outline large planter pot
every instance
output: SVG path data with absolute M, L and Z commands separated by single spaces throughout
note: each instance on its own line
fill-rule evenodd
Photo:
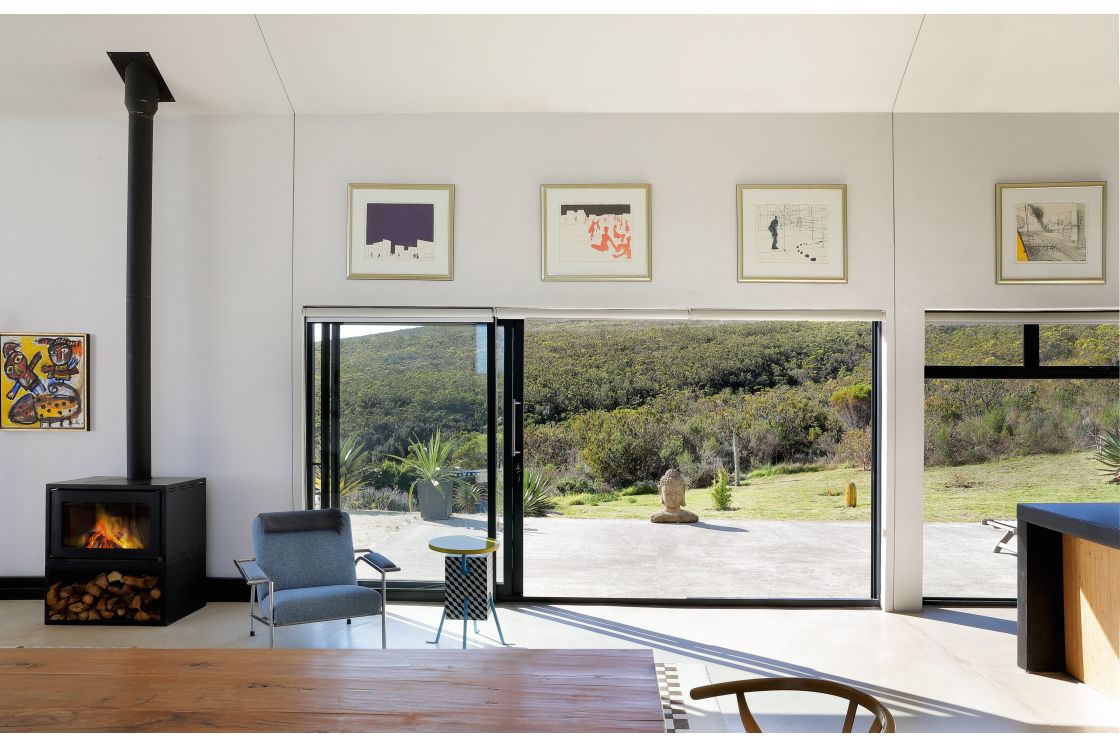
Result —
M 444 484 L 437 486 L 428 481 L 422 481 L 417 484 L 416 489 L 419 500 L 419 509 L 422 520 L 446 520 L 451 517 L 452 507 L 451 498 L 444 494 Z

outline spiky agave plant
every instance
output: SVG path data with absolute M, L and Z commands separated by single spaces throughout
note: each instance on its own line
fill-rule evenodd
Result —
M 417 483 L 428 481 L 435 487 L 445 482 L 451 489 L 467 484 L 462 479 L 456 476 L 450 463 L 454 448 L 453 440 L 443 441 L 438 427 L 426 443 L 412 438 L 406 456 L 389 455 L 390 459 L 400 462 L 404 471 L 408 472 L 415 478 L 408 488 L 408 511 L 412 512 L 412 499 Z
M 339 498 L 348 498 L 365 487 L 372 466 L 366 457 L 367 453 L 365 448 L 356 437 L 348 437 L 341 442 L 339 449 L 339 461 L 338 465 L 339 481 Z M 316 473 L 314 481 L 316 489 L 321 491 L 321 477 Z
M 546 516 L 548 512 L 556 509 L 557 502 L 554 496 L 554 481 L 551 472 L 544 470 L 527 469 L 524 473 L 523 480 L 523 498 L 524 516 L 537 518 Z
M 1103 431 L 1098 435 L 1097 452 L 1094 458 L 1104 466 L 1097 468 L 1101 474 L 1109 477 L 1109 482 L 1120 483 L 1120 426 L 1112 429 Z

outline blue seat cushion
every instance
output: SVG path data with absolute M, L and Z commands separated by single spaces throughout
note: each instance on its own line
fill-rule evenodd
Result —
M 328 585 L 276 591 L 274 602 L 275 625 L 286 625 L 376 615 L 382 611 L 381 593 L 373 589 L 355 585 Z M 266 594 L 261 601 L 263 616 L 267 619 L 269 612 L 269 600 Z

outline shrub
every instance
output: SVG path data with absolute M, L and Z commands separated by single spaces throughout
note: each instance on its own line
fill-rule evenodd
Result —
M 408 507 L 408 497 L 405 492 L 394 488 L 367 488 L 342 497 L 342 509 L 349 510 L 407 511 Z
M 569 501 L 568 506 L 579 506 L 586 505 L 586 502 L 581 498 L 576 498 Z
M 591 493 L 596 491 L 596 487 L 591 481 L 584 477 L 576 478 L 563 478 L 556 482 L 556 490 L 559 494 L 564 495 L 587 493 Z
M 617 493 L 611 492 L 605 492 L 588 495 L 586 499 L 586 505 L 597 506 L 603 503 L 606 503 L 618 501 L 620 497 Z
M 836 456 L 839 460 L 867 470 L 871 470 L 873 453 L 872 442 L 872 437 L 870 429 L 862 429 L 845 431 L 837 448 Z
M 767 466 L 753 470 L 746 476 L 749 478 L 757 478 L 781 475 L 785 475 L 821 471 L 824 466 L 817 464 L 779 464 Z
M 720 469 L 717 474 L 715 482 L 710 494 L 716 510 L 721 511 L 731 510 L 732 491 L 728 484 L 728 475 L 726 470 Z
M 658 487 L 655 483 L 648 481 L 643 481 L 631 485 L 618 492 L 623 496 L 633 496 L 657 494 L 659 491 Z
M 829 399 L 829 403 L 848 429 L 862 429 L 870 424 L 872 408 L 872 396 L 871 385 L 865 381 L 848 386 L 839 388 L 833 392 Z

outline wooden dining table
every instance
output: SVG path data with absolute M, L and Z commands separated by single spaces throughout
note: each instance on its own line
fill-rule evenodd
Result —
M 244 732 L 664 732 L 664 722 L 651 650 L 645 649 L 476 649 L 465 650 L 263 649 L 20 648 L 0 650 L 0 731 L 185 732 L 225 731 Z

